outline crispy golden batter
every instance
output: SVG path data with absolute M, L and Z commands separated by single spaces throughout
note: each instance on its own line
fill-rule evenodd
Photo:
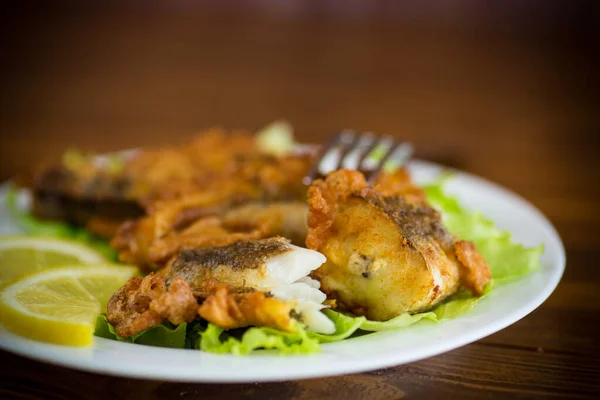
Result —
M 472 242 L 464 241 L 458 241 L 454 243 L 454 250 L 461 267 L 460 272 L 462 285 L 476 295 L 482 295 L 485 286 L 491 279 L 491 271 L 483 257 L 477 250 L 475 246 Z
M 111 246 L 117 250 L 121 261 L 137 265 L 144 269 L 154 269 L 182 246 L 192 246 L 196 243 L 202 243 L 212 236 L 222 236 L 235 233 L 235 227 L 228 231 L 220 222 L 208 216 L 221 214 L 238 202 L 242 202 L 251 197 L 243 194 L 248 185 L 235 185 L 231 182 L 220 186 L 220 190 L 213 190 L 209 188 L 204 192 L 169 201 L 156 202 L 149 211 L 150 215 L 122 224 L 111 241 Z M 208 229 L 204 233 L 203 226 Z
M 142 224 L 147 228 L 152 226 L 152 234 L 156 237 L 183 226 L 201 216 L 215 215 L 233 206 L 251 201 L 300 200 L 306 196 L 306 188 L 301 182 L 312 160 L 312 154 L 292 154 L 277 156 L 261 152 L 256 145 L 254 136 L 246 132 L 229 132 L 219 129 L 209 129 L 186 144 L 155 149 L 147 149 L 100 158 L 76 153 L 65 159 L 62 164 L 43 168 L 35 173 L 30 181 L 34 192 L 35 214 L 43 218 L 62 220 L 86 227 L 96 233 L 109 238 L 114 234 L 116 224 L 130 218 L 137 218 L 145 213 L 153 222 Z
M 180 324 L 184 322 L 191 322 L 196 316 L 198 305 L 188 284 L 182 279 L 174 279 L 167 290 L 163 277 L 151 274 L 144 278 L 138 277 L 132 278 L 110 298 L 107 307 L 107 319 L 114 327 L 119 336 L 128 337 L 160 324 L 167 320 L 174 324 Z
M 292 309 L 289 303 L 256 291 L 235 289 L 228 285 L 211 281 L 205 282 L 201 291 L 203 295 L 196 298 L 192 293 L 190 286 L 185 280 L 178 278 L 172 281 L 167 291 L 164 278 L 158 275 L 150 275 L 145 278 L 132 278 L 126 285 L 113 295 L 108 305 L 107 312 L 108 321 L 114 326 L 117 334 L 123 337 L 129 337 L 167 321 L 177 325 L 185 322 L 189 323 L 199 316 L 221 328 L 228 329 L 250 326 L 265 326 L 287 331 L 293 331 L 293 321 L 290 315 Z M 153 285 L 152 291 L 144 286 Z
M 129 238 L 128 242 L 121 244 L 119 235 L 110 243 L 114 248 L 120 250 L 119 258 L 122 262 L 134 264 L 145 270 L 155 270 L 160 268 L 182 248 L 196 248 L 210 246 L 223 246 L 242 240 L 265 237 L 265 229 L 260 225 L 253 227 L 225 226 L 218 217 L 207 217 L 199 220 L 192 225 L 180 232 L 173 231 L 156 240 L 150 235 L 145 235 L 138 232 L 136 236 Z
M 241 234 L 240 238 L 266 237 L 276 235 L 288 235 L 296 242 L 304 242 L 306 231 L 305 216 L 308 208 L 297 203 L 305 199 L 307 188 L 301 182 L 312 159 L 310 154 L 276 157 L 258 152 L 246 153 L 230 153 L 216 151 L 217 155 L 210 155 L 209 172 L 214 165 L 223 166 L 224 159 L 228 159 L 233 163 L 219 172 L 213 172 L 195 180 L 170 180 L 153 195 L 144 197 L 144 203 L 147 215 L 136 220 L 124 223 L 113 237 L 111 244 L 118 252 L 121 261 L 138 265 L 147 270 L 153 270 L 161 266 L 178 248 L 226 243 L 222 238 L 228 234 Z M 212 231 L 214 236 L 220 236 L 215 242 L 205 242 L 210 233 L 196 235 L 185 228 L 208 216 L 221 216 L 231 210 L 225 218 L 222 231 Z M 272 202 L 288 202 L 292 204 L 271 205 Z M 89 226 L 103 227 L 97 223 Z M 242 233 L 237 229 L 243 225 Z M 257 235 L 257 230 L 263 234 Z
M 199 220 L 192 225 L 181 232 L 171 232 L 159 239 L 154 241 L 148 250 L 149 259 L 156 265 L 162 265 L 178 252 L 181 249 L 185 249 L 200 248 L 214 246 L 224 246 L 232 244 L 242 240 L 249 240 L 262 238 L 267 236 L 267 225 L 261 225 L 260 221 L 255 226 L 235 225 L 230 225 L 224 224 L 218 217 L 207 217 Z
M 252 203 L 234 208 L 223 213 L 221 217 L 206 217 L 198 219 L 191 225 L 184 229 L 179 231 L 171 229 L 161 235 L 156 236 L 155 219 L 149 218 L 143 218 L 137 221 L 124 224 L 110 244 L 119 251 L 119 257 L 122 262 L 134 264 L 146 270 L 155 270 L 161 267 L 181 249 L 228 245 L 240 240 L 246 240 L 282 236 L 287 237 L 299 244 L 304 242 L 307 234 L 306 216 L 308 211 L 306 204 L 298 202 L 277 202 L 273 203 Z
M 192 221 L 199 216 L 216 215 L 235 206 L 251 202 L 264 201 L 281 201 L 304 200 L 306 195 L 306 188 L 301 181 L 306 172 L 311 160 L 311 155 L 298 156 L 294 155 L 278 158 L 268 155 L 258 154 L 252 159 L 236 159 L 237 169 L 228 174 L 219 173 L 201 180 L 186 184 L 185 188 L 174 188 L 174 184 L 166 190 L 161 191 L 161 199 L 146 202 L 146 210 L 150 218 L 154 220 L 155 236 L 159 236 Z
M 260 164 L 265 159 L 270 162 L 273 157 L 259 152 L 252 134 L 240 131 L 227 131 L 215 128 L 203 132 L 188 142 L 177 146 L 166 146 L 156 149 L 142 149 L 103 156 L 86 155 L 72 151 L 66 152 L 61 164 L 40 166 L 33 174 L 29 182 L 35 190 L 88 201 L 110 199 L 145 201 L 165 196 L 170 197 L 170 193 L 165 193 L 165 187 L 193 187 L 194 182 L 202 183 L 206 178 L 212 181 L 236 175 L 246 168 L 248 164 Z
M 292 306 L 290 302 L 277 299 L 257 290 L 268 271 L 266 265 L 267 259 L 290 251 L 289 241 L 283 238 L 239 241 L 232 245 L 202 248 L 182 251 L 177 258 L 157 274 L 152 273 L 144 278 L 135 277 L 115 293 L 108 302 L 107 317 L 120 336 L 130 336 L 157 325 L 167 320 L 175 324 L 192 321 L 197 315 L 225 329 L 241 327 L 252 325 L 272 327 L 288 331 L 294 330 L 291 317 Z
M 250 326 L 265 326 L 287 331 L 294 331 L 290 315 L 291 309 L 290 304 L 273 297 L 267 297 L 263 292 L 251 292 L 235 293 L 228 285 L 219 285 L 213 294 L 207 297 L 198 310 L 200 316 L 210 322 L 225 329 L 229 329 Z
M 439 214 L 426 204 L 419 190 L 405 183 L 388 189 L 393 195 L 384 195 L 375 188 L 368 187 L 361 172 L 344 170 L 330 173 L 325 180 L 315 181 L 309 189 L 309 209 L 307 246 L 324 254 L 328 260 L 315 274 L 328 296 L 337 299 L 339 306 L 374 320 L 386 320 L 406 312 L 418 312 L 430 309 L 450 294 L 455 293 L 461 284 L 479 294 L 490 277 L 489 268 L 472 243 L 455 241 L 442 225 Z
M 203 132 L 184 145 L 145 150 L 127 160 L 122 173 L 136 183 L 131 188 L 133 196 L 145 196 L 149 199 L 155 198 L 170 197 L 171 192 L 165 189 L 169 187 L 174 188 L 178 185 L 184 186 L 194 181 L 200 182 L 206 179 L 213 180 L 217 177 L 229 176 L 240 168 L 239 161 L 258 153 L 253 136 L 249 132 L 239 131 L 226 131 L 218 128 L 214 128 Z
M 383 196 L 402 196 L 407 203 L 414 204 L 422 204 L 426 202 L 426 195 L 423 189 L 414 185 L 408 172 L 405 168 L 400 168 L 391 173 L 378 173 L 373 189 Z

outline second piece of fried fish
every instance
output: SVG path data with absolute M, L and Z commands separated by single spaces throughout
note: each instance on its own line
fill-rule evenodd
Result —
M 254 202 L 237 206 L 213 216 L 198 217 L 191 225 L 179 230 L 169 230 L 164 234 L 155 237 L 155 226 L 156 218 L 144 218 L 124 224 L 110 244 L 119 252 L 120 261 L 137 265 L 141 270 L 158 270 L 182 248 L 197 248 L 211 246 L 225 246 L 241 240 L 257 239 L 281 236 L 291 239 L 293 244 L 301 244 L 305 242 L 307 232 L 306 217 L 309 209 L 305 202 L 293 201 L 289 202 Z

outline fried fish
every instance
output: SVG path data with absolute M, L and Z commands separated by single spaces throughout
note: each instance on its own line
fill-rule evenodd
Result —
M 107 317 L 120 336 L 130 336 L 168 320 L 189 322 L 198 316 L 226 329 L 248 326 L 268 326 L 287 331 L 293 331 L 295 321 L 301 321 L 311 330 L 323 333 L 331 333 L 335 331 L 334 323 L 320 312 L 327 297 L 319 289 L 319 282 L 307 276 L 324 263 L 325 257 L 318 252 L 293 245 L 287 239 L 275 237 L 261 240 L 241 240 L 229 245 L 181 250 L 178 256 L 157 274 L 151 274 L 145 278 L 134 278 L 112 296 L 108 303 Z
M 200 215 L 213 215 L 235 205 L 250 201 L 292 200 L 305 199 L 306 187 L 300 182 L 312 160 L 312 154 L 286 154 L 275 156 L 260 149 L 253 135 L 247 132 L 209 129 L 185 144 L 154 149 L 143 149 L 100 156 L 83 154 L 72 151 L 66 152 L 60 164 L 40 167 L 29 176 L 21 179 L 23 185 L 32 189 L 35 215 L 44 219 L 60 220 L 78 225 L 104 237 L 111 238 L 122 221 L 147 215 L 155 221 L 157 232 L 173 229 L 178 225 L 195 220 Z
M 380 182 L 373 187 L 367 185 L 363 175 L 358 171 L 343 170 L 330 173 L 325 180 L 316 180 L 309 189 L 309 207 L 307 247 L 318 251 L 327 257 L 327 262 L 312 275 L 321 282 L 321 289 L 330 297 L 336 299 L 339 307 L 374 320 L 387 320 L 406 312 L 413 313 L 429 310 L 462 287 L 469 289 L 476 295 L 480 295 L 491 278 L 489 267 L 472 243 L 459 240 L 452 236 L 442 224 L 440 214 L 426 203 L 425 197 L 420 195 L 421 190 L 401 179 L 396 186 Z
M 281 236 L 291 239 L 294 244 L 303 244 L 307 234 L 306 217 L 309 209 L 305 202 L 291 202 L 251 203 L 232 208 L 217 215 L 200 217 L 184 229 L 168 229 L 159 233 L 155 224 L 157 220 L 153 218 L 144 218 L 123 224 L 110 244 L 119 252 L 119 257 L 122 262 L 138 265 L 141 269 L 150 271 L 159 269 L 181 249 L 232 244 L 238 240 L 267 238 L 275 236 Z

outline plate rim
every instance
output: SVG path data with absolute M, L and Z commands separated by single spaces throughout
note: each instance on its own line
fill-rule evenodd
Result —
M 230 383 L 271 382 L 334 376 L 367 371 L 410 363 L 447 352 L 484 338 L 505 328 L 522 319 L 540 306 L 554 291 L 562 278 L 566 265 L 566 252 L 560 236 L 548 218 L 531 203 L 523 197 L 500 185 L 473 174 L 434 163 L 420 160 L 410 160 L 409 169 L 414 168 L 435 171 L 437 175 L 442 171 L 451 171 L 459 178 L 465 178 L 479 186 L 501 193 L 506 198 L 522 207 L 542 225 L 556 253 L 556 257 L 550 261 L 554 267 L 554 272 L 542 290 L 522 306 L 495 320 L 484 328 L 468 332 L 450 341 L 441 341 L 426 347 L 421 351 L 409 357 L 403 357 L 392 351 L 386 353 L 384 357 L 363 359 L 359 362 L 347 360 L 334 368 L 316 368 L 312 370 L 291 371 L 285 370 L 275 376 L 245 372 L 236 376 L 234 371 L 229 375 L 203 374 L 186 374 L 174 376 L 158 368 L 145 368 L 141 370 L 104 364 L 100 365 L 89 362 L 78 356 L 63 356 L 56 352 L 57 345 L 36 342 L 13 334 L 0 325 L 0 349 L 39 361 L 74 369 L 113 376 L 143 379 L 155 379 L 171 381 L 206 383 Z M 110 342 L 110 347 L 133 346 L 129 344 L 96 337 L 97 342 L 87 349 L 91 351 L 98 348 L 98 343 Z M 191 352 L 185 349 L 150 348 L 155 353 Z M 316 354 L 284 357 L 288 360 L 298 357 L 305 359 L 320 356 Z M 217 355 L 201 352 L 205 358 L 218 357 L 241 357 L 229 355 Z M 6 185 L 0 185 L 0 194 L 4 193 Z M 17 347 L 11 346 L 11 342 L 17 343 Z M 336 345 L 334 343 L 322 345 L 327 346 Z M 528 277 L 521 277 L 517 282 Z M 4 202 L 2 195 L 1 208 Z M 39 351 L 29 349 L 33 342 L 32 348 Z M 441 322 L 438 326 L 445 324 Z

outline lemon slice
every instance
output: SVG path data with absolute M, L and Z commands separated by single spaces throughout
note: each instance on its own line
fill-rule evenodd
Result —
M 72 241 L 41 237 L 15 236 L 0 237 L 0 288 L 28 274 L 39 271 L 51 266 L 106 263 L 106 259 L 99 253 L 93 249 Z
M 41 341 L 74 346 L 82 346 L 90 344 L 93 340 L 93 333 L 96 316 L 106 311 L 106 304 L 110 296 L 138 271 L 135 267 L 110 265 L 81 266 L 50 269 L 28 276 L 4 288 L 0 294 L 0 309 L 3 323 L 9 330 L 32 339 Z

